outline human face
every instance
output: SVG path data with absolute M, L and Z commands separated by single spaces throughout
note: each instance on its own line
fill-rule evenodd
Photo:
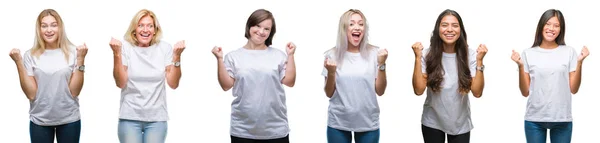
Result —
M 270 36 L 271 30 L 273 24 L 271 19 L 267 19 L 263 21 L 256 25 L 251 27 L 249 30 L 250 36 L 250 41 L 255 44 L 265 44 L 265 42 L 268 38 Z
M 360 14 L 354 13 L 356 14 L 352 14 L 350 18 L 350 22 L 348 26 L 347 32 L 347 36 L 349 43 L 353 46 L 358 47 L 360 44 L 364 36 L 364 31 L 365 25 L 362 17 Z
M 54 16 L 49 15 L 42 18 L 40 28 L 41 35 L 46 43 L 46 45 L 55 45 L 57 41 L 59 32 L 58 33 L 59 28 L 57 20 L 54 17 Z
M 545 32 L 541 35 L 543 35 L 544 41 L 550 42 L 554 42 L 560 33 L 561 28 L 560 24 L 561 25 L 556 16 L 554 16 L 548 20 L 543 28 L 543 32 Z
M 439 26 L 439 35 L 442 40 L 445 44 L 455 44 L 459 37 L 460 37 L 460 33 L 461 29 L 460 24 L 458 20 L 455 16 L 451 15 L 447 15 L 442 18 L 442 19 Z
M 155 33 L 155 25 L 154 20 L 152 17 L 148 16 L 144 16 L 143 18 L 139 20 L 137 27 L 135 31 L 135 36 L 138 42 L 138 46 L 142 47 L 146 47 L 150 46 L 150 42 L 151 42 Z

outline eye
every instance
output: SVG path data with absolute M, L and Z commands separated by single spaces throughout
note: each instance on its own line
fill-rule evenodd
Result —
M 138 27 L 141 28 L 144 26 L 142 24 L 138 24 Z
M 48 26 L 44 24 L 43 25 L 42 23 L 41 28 L 47 28 Z
M 354 26 L 354 23 L 350 23 L 349 26 Z
M 362 23 L 360 23 L 359 26 L 364 26 L 364 24 Z

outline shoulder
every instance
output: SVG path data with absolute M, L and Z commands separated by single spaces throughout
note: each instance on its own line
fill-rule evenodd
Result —
M 468 47 L 468 51 L 469 55 L 477 55 L 477 51 L 475 49 L 469 48 Z
M 335 53 L 337 49 L 335 48 L 337 47 L 332 47 L 334 48 L 331 48 L 327 50 L 323 53 L 324 57 L 326 57 L 330 58 L 336 55 L 335 54 Z
M 524 49 L 522 53 L 525 53 L 523 54 L 528 53 L 535 51 L 538 47 L 539 49 L 539 46 L 538 46 L 534 47 L 532 47 Z
M 281 56 L 286 56 L 286 54 L 283 50 L 276 48 L 272 47 L 268 47 L 271 52 Z
M 574 49 L 573 47 L 566 45 L 560 45 L 559 47 L 564 49 L 570 52 L 572 52 L 576 53 L 575 47 Z
M 430 48 L 424 48 L 422 51 L 422 56 L 425 56 L 423 57 L 427 56 L 428 52 L 429 54 Z
M 172 45 L 169 43 L 163 40 L 162 40 L 157 43 L 156 44 L 157 47 L 161 49 L 168 49 L 168 50 L 172 49 Z

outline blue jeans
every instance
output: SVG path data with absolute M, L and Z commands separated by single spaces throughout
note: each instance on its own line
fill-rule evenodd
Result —
M 41 126 L 34 123 L 30 121 L 30 135 L 31 143 L 54 143 L 54 138 L 55 134 L 58 143 L 79 143 L 81 127 L 81 123 L 78 119 L 78 121 L 66 124 L 53 126 Z
M 350 131 L 346 131 L 333 128 L 329 127 L 327 127 L 327 137 L 328 143 L 352 143 L 352 132 Z M 355 143 L 378 143 L 379 141 L 380 131 L 378 128 L 377 130 L 362 132 L 354 132 L 354 137 Z
M 118 127 L 118 135 L 120 143 L 164 143 L 166 138 L 167 132 L 167 121 L 149 122 L 130 120 L 120 119 Z
M 525 121 L 525 131 L 527 143 L 546 143 L 547 131 L 549 128 L 550 132 L 550 137 L 551 143 L 570 143 L 572 134 L 572 122 L 535 122 Z

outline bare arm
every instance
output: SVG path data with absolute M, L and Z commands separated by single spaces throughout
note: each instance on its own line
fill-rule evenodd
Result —
M 180 65 L 176 66 L 172 64 L 166 67 L 166 74 L 167 83 L 171 89 L 176 89 L 179 85 L 182 74 Z M 169 60 L 175 64 L 180 63 L 182 53 L 185 49 L 186 48 L 184 39 L 180 41 L 175 44 L 172 52 L 171 55 L 166 55 L 168 56 L 172 56 L 172 59 L 166 59 Z
M 223 48 L 215 46 L 212 50 L 211 52 L 214 54 L 217 60 L 217 69 L 218 81 L 223 91 L 226 91 L 232 88 L 234 84 L 235 80 L 235 79 L 230 76 L 225 66 L 222 49 Z
M 382 96 L 385 92 L 387 85 L 387 81 L 386 74 L 385 70 L 381 70 L 377 69 L 377 77 L 375 83 L 375 89 L 376 93 L 378 96 Z M 379 67 L 380 66 L 385 65 L 388 55 L 388 53 L 387 49 L 382 49 L 378 51 L 377 57 L 378 69 Z
M 335 84 L 335 73 L 328 73 L 328 75 L 325 79 L 325 85 L 324 90 L 326 94 L 327 97 L 331 98 L 333 95 L 336 89 Z
M 377 95 L 382 96 L 385 92 L 387 85 L 386 72 L 384 71 L 378 70 L 377 79 L 376 78 L 375 88 Z
M 70 79 L 69 86 L 70 91 L 73 97 L 78 97 L 82 89 L 84 81 L 84 74 L 83 72 L 79 70 L 75 70 L 72 75 Z M 83 65 L 84 65 L 84 58 L 77 58 L 76 68 L 77 67 Z
M 527 65 L 524 64 L 523 60 L 520 55 L 520 54 L 513 50 L 512 53 L 511 59 L 518 65 L 519 81 L 519 88 L 522 95 L 522 96 L 527 97 L 529 96 L 530 76 L 526 71 L 525 73 L 525 69 Z
M 419 56 L 415 58 L 415 63 L 413 72 L 413 76 L 412 81 L 414 93 L 419 96 L 423 94 L 426 88 L 427 80 L 427 75 L 423 74 L 422 71 L 422 64 L 421 57 Z
M 224 91 L 226 91 L 232 88 L 234 84 L 235 79 L 230 76 L 225 67 L 223 58 L 217 58 L 218 72 L 218 80 L 220 85 Z
M 34 76 L 28 76 L 27 73 L 26 69 L 21 60 L 17 60 L 19 61 L 16 61 L 16 64 L 19 76 L 21 88 L 24 93 L 26 96 L 30 101 L 30 102 L 34 100 L 36 96 L 37 92 L 37 84 L 35 79 Z
M 530 77 L 530 75 L 524 71 L 524 65 L 520 64 L 519 67 L 519 88 L 521 92 L 522 96 L 527 97 L 529 96 Z
M 581 51 L 580 55 L 577 58 L 577 62 L 576 69 L 574 72 L 570 72 L 569 77 L 570 83 L 570 89 L 572 94 L 576 94 L 578 92 L 581 82 L 582 64 L 585 58 L 590 55 L 588 48 L 585 46 L 584 46 Z M 575 64 L 573 63 L 575 62 L 571 62 L 571 65 Z
M 482 71 L 478 70 L 476 70 L 476 72 L 475 76 L 472 80 L 471 83 L 472 81 L 471 87 L 471 91 L 474 97 L 479 98 L 483 95 L 482 94 L 484 87 L 484 74 Z M 483 65 L 482 61 L 477 61 L 477 67 L 479 67 L 483 66 Z
M 20 50 L 18 49 L 12 49 L 9 54 L 9 55 L 15 63 L 16 65 L 19 77 L 21 89 L 29 100 L 31 102 L 35 99 L 37 92 L 37 84 L 35 79 L 34 76 L 29 76 L 28 74 L 27 67 L 25 67 L 24 60 L 28 60 L 30 59 L 25 59 L 21 57 Z
M 326 58 L 324 62 L 324 66 L 327 71 L 327 75 L 325 78 L 325 85 L 324 90 L 326 94 L 327 97 L 331 98 L 333 95 L 336 89 L 336 75 L 337 65 L 335 61 L 331 60 L 328 59 L 330 58 Z
M 289 87 L 293 87 L 295 85 L 296 75 L 296 70 L 294 58 L 294 57 L 293 53 L 292 55 L 288 55 L 286 66 L 286 69 L 285 76 L 282 80 L 281 82 L 285 85 Z
M 122 57 L 121 53 L 114 53 L 114 59 L 113 76 L 117 87 L 121 88 L 121 89 L 125 87 L 127 83 L 126 84 L 128 77 L 127 70 L 127 66 L 124 66 L 122 63 Z
M 422 66 L 424 61 L 423 58 L 423 52 L 422 52 L 424 48 L 420 42 L 416 42 L 410 47 L 412 48 L 415 55 L 415 61 L 414 65 L 412 82 L 414 94 L 418 96 L 422 95 L 424 92 L 426 88 L 427 82 L 427 75 L 422 73 Z
M 181 66 L 178 66 L 170 65 L 166 67 L 166 71 L 167 75 L 166 74 L 167 83 L 171 89 L 175 89 L 178 88 L 180 80 L 182 75 L 181 70 Z M 179 61 L 179 59 L 181 58 L 177 57 L 172 58 L 175 59 L 172 61 Z
M 582 61 L 578 61 L 576 71 L 572 72 L 569 73 L 569 81 L 570 89 L 572 94 L 576 94 L 578 91 L 581 84 L 581 80 L 582 66 Z

